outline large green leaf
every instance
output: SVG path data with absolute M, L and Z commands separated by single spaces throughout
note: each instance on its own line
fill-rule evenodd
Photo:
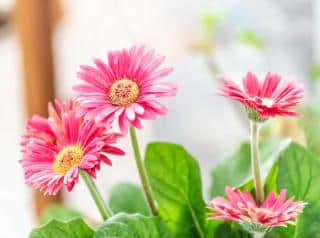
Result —
M 320 206 L 318 201 L 320 200 L 320 186 L 319 188 L 320 180 L 320 161 L 313 156 L 307 149 L 302 146 L 292 142 L 280 155 L 277 163 L 269 175 L 266 187 L 268 191 L 286 189 L 289 197 L 294 196 L 296 200 L 302 200 L 309 203 L 308 204 L 304 211 L 299 217 L 297 227 L 290 226 L 287 229 L 281 228 L 274 229 L 271 233 L 267 234 L 266 238 L 293 238 L 291 237 L 307 238 L 311 237 L 316 238 L 320 238 L 320 236 L 317 228 L 320 226 L 320 222 L 319 215 L 317 210 Z
M 150 215 L 150 213 L 147 205 L 145 200 L 143 192 L 141 188 L 133 184 L 129 183 L 119 183 L 112 189 L 109 201 L 109 204 L 112 210 L 116 213 L 121 212 L 125 212 L 131 214 L 135 213 L 139 213 L 145 215 Z
M 316 201 L 314 201 L 309 203 L 299 218 L 298 224 L 297 225 L 295 237 L 300 238 L 320 238 L 320 234 L 319 230 L 320 224 L 320 200 Z
M 252 180 L 251 166 L 250 151 L 250 143 L 243 143 L 239 149 L 230 157 L 226 159 L 212 171 L 212 185 L 210 189 L 210 196 L 213 197 L 224 195 L 226 186 L 236 187 L 240 187 L 246 184 Z M 284 140 L 282 141 L 275 139 L 271 140 L 267 140 L 261 144 L 260 148 L 261 160 L 261 170 L 263 181 L 266 179 L 273 165 L 277 159 L 280 152 L 284 150 L 290 143 L 290 140 Z
M 320 111 L 318 107 L 319 103 L 315 104 L 317 105 L 316 107 L 310 106 L 304 109 L 303 112 L 304 116 L 302 117 L 301 117 L 300 121 L 304 129 L 305 135 L 306 140 L 308 148 L 313 152 L 320 161 L 320 158 L 320 128 Z
M 38 228 L 33 229 L 29 236 L 29 238 L 93 238 L 94 233 L 92 229 L 80 218 L 76 218 L 67 222 L 63 222 L 55 220 L 52 220 L 48 223 Z
M 320 161 L 314 158 L 314 156 L 302 146 L 294 143 L 290 143 L 292 144 L 280 155 L 279 162 L 279 168 L 277 181 L 278 189 L 286 188 L 289 196 L 294 196 L 296 200 L 312 201 L 316 201 L 320 199 L 320 172 Z
M 298 200 L 302 200 L 309 203 L 299 218 L 294 237 L 305 238 L 320 238 L 319 230 L 320 224 L 320 217 L 319 213 L 320 203 L 319 204 L 320 196 L 320 160 L 316 159 L 313 155 L 302 146 L 292 143 L 288 149 L 282 153 L 279 159 L 279 170 L 277 182 L 278 189 L 286 188 L 289 196 L 294 196 Z
M 63 221 L 65 222 L 71 220 L 75 218 L 81 218 L 82 216 L 80 212 L 63 206 L 58 205 L 54 205 L 49 207 L 48 207 L 41 216 L 40 220 L 40 224 L 44 224 L 54 219 L 59 221 Z
M 171 238 L 171 235 L 164 224 L 159 217 L 148 217 L 138 214 L 130 214 L 120 213 L 109 219 L 103 224 L 98 228 L 95 234 L 95 238 Z
M 186 152 L 182 146 L 168 143 L 153 143 L 148 145 L 147 149 L 145 162 L 147 171 L 149 176 L 153 192 L 158 205 L 159 214 L 168 225 L 175 237 L 184 238 L 190 237 L 194 238 L 201 237 L 205 237 L 205 205 L 202 196 L 201 179 L 199 166 L 192 156 Z

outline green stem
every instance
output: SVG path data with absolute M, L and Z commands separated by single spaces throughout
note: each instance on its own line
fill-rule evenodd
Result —
M 131 141 L 134 153 L 136 164 L 139 174 L 140 178 L 145 194 L 146 199 L 150 210 L 153 215 L 157 215 L 157 211 L 152 192 L 148 177 L 143 162 L 139 148 L 138 142 L 135 130 L 135 128 L 131 126 L 130 131 Z
M 103 219 L 103 220 L 107 220 L 109 217 L 113 215 L 112 211 L 111 210 L 107 205 L 103 199 L 96 185 L 93 180 L 87 172 L 83 170 L 80 170 L 80 173 L 87 186 L 94 201 Z
M 251 157 L 252 169 L 253 177 L 256 193 L 256 198 L 259 205 L 263 203 L 264 199 L 264 193 L 262 181 L 260 171 L 259 147 L 259 125 L 257 122 L 251 121 L 250 120 L 251 136 Z
M 259 233 L 255 232 L 257 233 L 253 233 L 253 238 L 263 238 L 265 234 L 266 233 Z

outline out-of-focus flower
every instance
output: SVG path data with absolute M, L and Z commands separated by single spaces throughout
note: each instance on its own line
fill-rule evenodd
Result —
M 81 70 L 77 76 L 84 81 L 84 83 L 74 86 L 74 90 L 78 92 L 76 99 L 79 103 L 81 112 L 88 119 L 94 119 L 109 126 L 118 116 L 118 124 L 123 134 L 126 134 L 130 125 L 132 125 L 137 128 L 142 128 L 141 119 L 154 119 L 159 115 L 163 115 L 167 113 L 167 108 L 158 102 L 158 98 L 171 96 L 175 96 L 177 92 L 177 87 L 172 83 L 159 82 L 159 79 L 168 75 L 173 70 L 169 68 L 158 69 L 166 57 L 156 55 L 154 50 L 145 52 L 144 47 L 137 47 L 135 46 L 128 50 L 124 49 L 119 51 L 110 51 L 108 54 L 108 65 L 98 59 L 94 61 L 96 67 L 85 66 L 81 66 Z
M 268 196 L 261 205 L 257 205 L 251 194 L 246 191 L 235 190 L 229 187 L 226 187 L 227 198 L 219 197 L 213 199 L 210 203 L 208 207 L 211 211 L 209 214 L 210 219 L 238 222 L 246 231 L 253 233 L 264 233 L 273 228 L 279 226 L 285 226 L 288 224 L 295 224 L 298 214 L 305 208 L 305 203 L 301 201 L 294 202 L 293 198 L 286 200 L 286 190 L 282 190 L 277 198 L 274 192 L 270 192 Z
M 295 83 L 294 81 L 286 81 L 282 79 L 280 75 L 271 73 L 266 74 L 265 79 L 261 82 L 259 82 L 256 76 L 252 73 L 248 72 L 246 76 L 243 79 L 243 90 L 233 81 L 222 77 L 223 88 L 217 93 L 220 95 L 225 96 L 242 103 L 245 107 L 250 119 L 256 121 L 264 121 L 271 117 L 280 116 L 295 116 L 299 115 L 294 111 L 295 106 L 300 103 L 303 97 L 303 88 Z
M 106 133 L 104 125 L 94 123 L 93 121 L 84 121 L 76 112 L 76 107 L 72 101 L 69 104 L 56 101 L 56 106 L 54 109 L 53 105 L 49 104 L 49 113 L 50 115 L 48 119 L 37 116 L 32 117 L 27 123 L 25 134 L 22 137 L 22 151 L 23 157 L 20 161 L 24 171 L 25 180 L 27 185 L 32 186 L 43 191 L 45 195 L 54 195 L 59 191 L 64 183 L 70 192 L 78 181 L 80 169 L 85 170 L 92 177 L 96 177 L 96 171 L 100 169 L 101 161 L 109 165 L 112 164 L 107 154 L 124 155 L 123 151 L 113 146 L 117 139 L 121 135 L 114 133 Z

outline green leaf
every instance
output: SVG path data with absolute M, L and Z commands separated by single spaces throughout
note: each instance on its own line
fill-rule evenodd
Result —
M 265 183 L 264 188 L 264 190 L 268 192 L 271 191 L 277 192 L 278 191 L 277 184 L 278 172 L 279 168 L 278 163 L 275 163 L 270 171 Z
M 40 224 L 44 224 L 54 219 L 56 220 L 65 222 L 71 220 L 75 218 L 81 218 L 82 216 L 80 212 L 63 206 L 58 205 L 55 205 L 48 207 L 41 216 L 40 220 Z
M 220 220 L 213 220 L 209 219 L 207 220 L 206 229 L 206 236 L 204 237 L 209 238 L 213 238 L 215 233 L 215 232 L 219 226 L 224 222 Z M 207 209 L 208 211 L 206 212 L 209 212 L 209 209 Z
M 56 220 L 52 220 L 48 223 L 38 228 L 33 229 L 30 235 L 29 234 L 29 238 L 93 238 L 94 233 L 92 229 L 80 218 L 76 218 L 67 222 L 61 222 Z
M 251 236 L 246 232 L 237 224 L 229 222 L 223 222 L 225 223 L 221 223 L 215 230 L 214 235 L 213 237 L 218 238 L 250 238 Z
M 294 196 L 296 200 L 302 200 L 308 203 L 303 213 L 299 216 L 297 227 L 289 226 L 287 229 L 283 228 L 279 228 L 275 229 L 268 234 L 267 234 L 266 238 L 290 238 L 294 237 L 298 238 L 307 238 L 311 237 L 316 238 L 320 238 L 318 228 L 320 225 L 320 217 L 318 210 L 320 207 L 320 186 L 319 188 L 320 180 L 320 161 L 313 156 L 307 149 L 302 146 L 292 142 L 280 155 L 277 163 L 268 178 L 268 183 L 267 181 L 268 191 L 286 189 L 289 197 Z
M 149 209 L 146 203 L 143 192 L 141 188 L 133 184 L 129 183 L 119 183 L 112 189 L 109 201 L 109 204 L 111 208 L 115 213 L 124 212 L 131 214 L 135 213 L 139 213 L 145 215 L 150 215 Z
M 109 219 L 103 224 L 99 227 L 95 234 L 94 238 L 170 238 L 172 237 L 164 223 L 163 223 L 159 217 L 148 217 L 138 214 L 128 214 L 120 213 Z
M 225 188 L 227 185 L 233 187 L 239 187 L 243 186 L 248 183 L 252 180 L 251 166 L 250 151 L 250 143 L 243 143 L 239 149 L 230 157 L 226 159 L 212 171 L 212 178 L 213 182 L 210 191 L 210 196 L 213 197 L 220 196 L 225 194 Z M 267 140 L 261 144 L 260 148 L 261 160 L 261 170 L 263 182 L 265 180 L 278 157 L 279 153 L 285 149 L 290 143 L 290 140 L 281 140 L 273 139 L 271 140 Z
M 304 116 L 300 118 L 300 121 L 304 129 L 305 135 L 306 140 L 308 148 L 316 155 L 319 160 L 320 160 L 320 130 L 320 111 L 318 107 L 319 103 L 316 103 L 316 106 L 310 106 L 305 108 L 302 112 Z
M 309 203 L 308 205 L 307 205 L 304 211 L 300 216 L 298 222 L 296 230 L 296 234 L 295 237 L 300 238 L 320 238 L 320 234 L 319 230 L 320 224 L 320 200 Z
M 294 196 L 296 200 L 312 201 L 316 201 L 320 199 L 320 172 L 320 161 L 314 158 L 312 154 L 302 146 L 295 143 L 291 143 L 289 147 L 280 155 L 279 160 L 279 169 L 277 181 L 277 185 L 279 190 L 283 189 L 287 189 L 288 196 Z
M 318 227 L 320 226 L 320 217 L 319 213 L 320 203 L 319 204 L 320 196 L 320 161 L 313 156 L 308 150 L 298 144 L 292 143 L 281 155 L 279 159 L 279 170 L 277 184 L 279 190 L 282 188 L 286 188 L 289 196 L 294 196 L 296 200 L 302 200 L 309 203 L 308 204 L 304 211 L 300 216 L 298 220 L 298 224 L 295 230 L 295 237 L 303 238 L 307 238 L 311 237 L 315 238 L 319 238 L 320 236 Z
M 160 215 L 167 224 L 175 237 L 191 237 L 195 238 L 200 237 L 205 237 L 205 204 L 202 198 L 202 193 L 200 171 L 198 164 L 191 155 L 187 153 L 183 147 L 179 145 L 167 143 L 153 143 L 148 145 L 146 153 L 146 158 L 145 163 L 154 195 L 157 202 Z
M 248 232 L 244 231 L 242 227 L 238 224 L 233 222 L 215 221 L 210 221 L 213 222 L 212 226 L 214 229 L 213 228 L 213 233 L 210 237 L 209 235 L 208 238 L 233 238 L 251 238 L 251 236 Z
M 233 237 L 235 238 L 239 238 L 239 235 L 235 234 L 234 233 L 231 227 L 231 223 L 223 222 L 225 223 L 223 223 L 219 226 L 217 228 L 215 232 L 214 237 L 225 238 Z

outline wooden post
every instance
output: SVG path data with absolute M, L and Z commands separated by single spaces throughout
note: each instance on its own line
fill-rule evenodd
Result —
M 54 71 L 52 45 L 53 24 L 52 7 L 52 1 L 46 0 L 16 0 L 16 7 L 14 13 L 14 18 L 20 39 L 24 74 L 24 82 L 25 104 L 26 110 L 28 117 L 36 113 L 43 116 L 47 116 L 47 103 L 54 98 Z M 43 197 L 40 192 L 35 192 L 35 206 L 37 218 L 39 217 L 44 208 L 53 203 L 57 203 L 61 202 L 61 194 L 55 197 Z

